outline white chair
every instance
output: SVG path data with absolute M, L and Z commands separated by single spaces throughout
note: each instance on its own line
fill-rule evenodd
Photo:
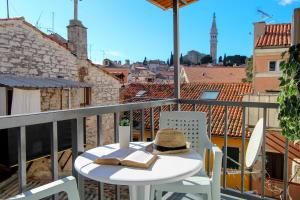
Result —
M 66 192 L 68 196 L 68 199 L 73 200 L 80 200 L 79 194 L 77 188 L 76 180 L 73 176 L 69 176 L 69 177 L 64 178 L 47 184 L 33 189 L 15 196 L 8 199 L 13 200 L 36 200 L 51 196 L 60 192 Z
M 205 171 L 204 166 L 198 174 L 178 182 L 170 183 L 169 184 L 155 185 L 151 188 L 151 199 L 154 199 L 154 194 L 156 191 L 156 199 L 159 200 L 162 198 L 162 192 L 165 191 L 179 193 L 200 194 L 205 196 L 209 200 L 220 200 L 220 178 L 221 174 L 222 152 L 217 146 L 212 144 L 209 140 L 207 135 L 206 120 L 206 113 L 200 112 L 187 112 L 177 111 L 175 112 L 162 112 L 160 115 L 160 120 L 159 125 L 160 129 L 167 128 L 171 128 L 175 129 L 180 130 L 184 133 L 187 139 L 191 144 L 191 148 L 193 149 L 203 156 L 203 160 L 205 160 L 205 150 L 209 149 L 213 152 L 214 158 L 213 163 L 212 176 L 208 177 Z M 205 162 L 202 163 L 205 165 Z

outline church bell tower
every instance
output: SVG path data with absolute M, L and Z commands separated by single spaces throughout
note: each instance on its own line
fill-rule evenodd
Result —
M 218 44 L 217 37 L 218 33 L 217 31 L 216 20 L 216 16 L 214 12 L 213 16 L 213 20 L 210 34 L 210 54 L 212 58 L 212 63 L 215 64 L 217 63 L 217 42 Z

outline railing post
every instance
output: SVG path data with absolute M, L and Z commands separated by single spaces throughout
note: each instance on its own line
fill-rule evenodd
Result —
M 103 126 L 102 128 L 103 119 L 102 115 L 97 115 L 97 146 L 99 146 L 103 145 L 104 136 L 103 133 Z
M 114 113 L 114 134 L 115 142 L 118 143 L 119 141 L 119 113 Z
M 208 135 L 210 141 L 211 139 L 211 118 L 212 112 L 211 107 L 209 104 L 208 119 Z M 208 148 L 208 152 L 207 155 L 208 153 L 207 160 L 207 175 L 210 176 L 210 158 L 211 152 Z
M 53 121 L 52 126 L 51 143 L 51 162 L 52 180 L 54 181 L 58 180 L 58 149 L 57 132 L 57 121 Z M 56 194 L 55 196 L 54 194 L 52 199 L 56 200 L 57 198 L 58 200 L 58 195 Z
M 229 107 L 225 106 L 225 110 L 224 115 L 225 116 L 224 123 L 224 151 L 223 168 L 223 188 L 226 189 L 227 172 L 227 141 L 228 125 L 228 108 Z
M 151 107 L 150 110 L 150 117 L 151 131 L 151 140 L 155 139 L 154 138 L 155 129 L 154 114 L 154 109 L 156 108 Z
M 26 175 L 26 128 L 25 126 L 21 126 L 20 129 L 18 137 L 18 169 L 19 187 L 19 191 L 21 192 L 25 192 L 27 183 L 26 178 L 27 178 Z
M 76 124 L 73 119 L 72 122 L 72 164 L 73 174 L 76 178 L 77 179 L 78 189 L 80 196 L 81 199 L 84 199 L 84 177 L 77 173 L 74 167 L 74 164 L 76 157 L 84 152 L 84 118 L 82 117 L 80 117 L 76 119 Z
M 285 140 L 285 149 L 284 160 L 283 179 L 284 183 L 283 194 L 283 199 L 286 200 L 288 199 L 288 194 L 287 196 L 288 192 L 288 162 L 289 146 L 289 142 L 287 138 Z
M 246 115 L 246 111 L 245 107 L 242 107 L 242 151 L 241 168 L 241 193 L 244 193 L 244 177 L 245 155 L 245 126 Z
M 261 169 L 262 167 L 261 176 L 261 198 L 264 198 L 265 194 L 265 159 L 266 155 L 265 152 L 266 136 L 266 126 L 267 114 L 267 110 L 264 106 L 263 111 L 263 133 L 261 153 L 262 153 L 262 164 Z
M 99 146 L 103 145 L 103 139 L 104 141 L 103 135 L 104 137 L 103 133 L 102 120 L 102 115 L 97 115 L 97 146 Z M 104 198 L 104 184 L 100 182 L 98 184 L 98 200 L 103 200 Z
M 129 116 L 130 126 L 130 141 L 133 141 L 133 110 L 130 110 Z
M 118 143 L 119 141 L 119 121 L 120 115 L 117 111 L 115 114 L 114 112 L 114 126 L 115 138 L 114 136 L 115 140 L 115 143 Z M 121 186 L 117 185 L 115 187 L 115 196 L 117 200 L 120 200 L 120 187 Z
M 54 121 L 52 124 L 51 144 L 51 163 L 52 177 L 53 181 L 59 180 L 58 179 L 58 146 L 57 129 L 57 121 Z
M 141 141 L 144 141 L 144 137 L 145 127 L 145 112 L 143 108 L 141 111 L 141 121 L 142 119 L 141 124 Z

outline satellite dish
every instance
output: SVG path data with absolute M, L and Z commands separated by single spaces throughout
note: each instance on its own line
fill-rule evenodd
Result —
M 245 163 L 246 161 L 246 166 L 247 168 L 251 168 L 256 162 L 261 152 L 261 148 L 263 137 L 263 127 L 264 121 L 262 117 L 257 123 L 254 129 L 250 138 L 246 152 Z

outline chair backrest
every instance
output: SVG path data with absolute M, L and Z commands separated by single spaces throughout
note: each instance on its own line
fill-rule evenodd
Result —
M 160 117 L 159 125 L 160 129 L 166 128 L 170 128 L 182 131 L 185 135 L 192 148 L 203 156 L 203 159 L 205 159 L 205 150 L 206 148 L 210 148 L 212 145 L 207 135 L 206 117 L 206 113 L 202 112 L 193 112 L 177 111 L 173 111 L 171 112 L 161 112 Z
M 69 177 L 64 178 L 47 184 L 33 189 L 15 196 L 8 199 L 13 200 L 36 200 L 45 198 L 63 191 L 67 193 L 68 197 L 69 200 L 80 200 L 79 194 L 77 188 L 76 180 L 73 176 L 69 176 Z

